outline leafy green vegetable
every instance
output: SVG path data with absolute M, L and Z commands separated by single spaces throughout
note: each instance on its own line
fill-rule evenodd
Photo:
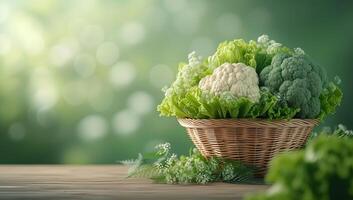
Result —
M 167 116 L 175 116 L 179 118 L 211 119 L 228 118 L 257 118 L 280 119 L 291 119 L 299 110 L 295 108 L 290 108 L 282 103 L 279 98 L 271 94 L 268 89 L 264 88 L 261 89 L 261 97 L 259 102 L 255 103 L 246 98 L 234 98 L 230 93 L 225 93 L 219 96 L 203 92 L 197 87 L 193 87 L 183 95 L 170 95 L 169 98 L 165 98 L 162 103 L 158 108 L 161 114 Z
M 208 68 L 198 55 L 194 52 L 193 52 L 188 55 L 189 64 L 182 63 L 179 65 L 179 69 L 178 73 L 177 78 L 171 86 L 171 87 L 164 89 L 165 93 L 165 96 L 161 104 L 156 109 L 164 116 L 175 116 L 183 118 L 192 116 L 196 118 L 202 118 L 202 116 L 198 116 L 199 105 L 196 99 L 193 98 L 198 96 L 194 94 L 195 90 L 193 88 L 197 87 L 199 81 L 205 76 L 210 73 Z
M 168 143 L 156 145 L 156 152 L 152 152 L 145 156 L 139 155 L 138 159 L 134 160 L 123 161 L 122 163 L 130 167 L 129 173 L 128 177 L 140 177 L 149 178 L 158 182 L 173 184 L 190 184 L 194 183 L 199 184 L 204 184 L 212 182 L 220 181 L 233 183 L 246 182 L 251 180 L 253 176 L 252 168 L 244 165 L 237 161 L 223 159 L 214 157 L 207 159 L 202 156 L 196 149 L 191 150 L 189 156 L 180 156 L 179 158 L 174 154 L 170 153 L 170 144 Z
M 330 82 L 320 95 L 321 113 L 320 111 L 319 118 L 321 119 L 325 118 L 327 115 L 335 112 L 337 106 L 340 105 L 343 95 L 342 91 L 340 89 L 337 85 L 332 82 Z
M 258 73 L 262 71 L 263 68 L 271 64 L 272 57 L 277 54 L 282 53 L 293 53 L 294 51 L 275 41 L 269 39 L 268 35 L 263 35 L 258 38 L 257 42 L 252 40 L 246 42 L 242 39 L 238 39 L 231 41 L 226 41 L 220 44 L 217 49 L 214 55 L 210 56 L 208 59 L 209 66 L 212 70 L 216 68 L 226 62 L 231 63 L 243 63 L 247 65 L 255 68 Z
M 231 63 L 243 63 L 249 66 L 256 68 L 256 55 L 260 50 L 257 45 L 255 41 L 251 41 L 248 43 L 241 39 L 237 39 L 237 40 L 230 41 L 226 41 L 222 43 L 218 46 L 217 50 L 214 55 L 210 56 L 208 59 L 209 65 L 211 69 L 214 69 L 226 62 Z
M 282 154 L 276 157 L 272 162 L 271 167 L 266 177 L 267 182 L 273 184 L 267 191 L 257 195 L 246 198 L 248 200 L 296 200 L 300 199 L 311 200 L 333 200 L 340 199 L 344 200 L 353 199 L 353 159 L 353 139 L 348 137 L 342 138 L 334 136 L 321 135 L 306 147 L 306 149 L 301 151 Z
M 290 107 L 300 108 L 300 110 L 295 117 L 302 118 L 317 118 L 320 112 L 320 96 L 323 86 L 326 81 L 326 75 L 322 68 L 312 62 L 306 54 L 278 54 L 273 57 L 271 64 L 263 69 L 260 74 L 261 85 L 262 84 L 267 87 L 273 92 L 278 93 L 284 97 Z
M 271 107 L 268 111 L 264 117 L 264 118 L 273 119 L 292 119 L 300 110 L 300 109 L 287 106 L 280 103 L 276 103 L 275 106 Z

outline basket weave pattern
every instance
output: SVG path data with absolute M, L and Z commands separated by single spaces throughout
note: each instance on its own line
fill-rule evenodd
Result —
M 285 151 L 297 149 L 303 146 L 314 126 L 318 124 L 318 120 L 312 119 L 275 120 L 229 119 L 178 119 L 179 123 L 186 128 L 191 139 L 203 156 L 208 157 L 215 156 L 242 161 L 243 163 L 256 167 L 255 175 L 259 177 L 263 177 L 267 171 L 268 164 L 275 154 Z

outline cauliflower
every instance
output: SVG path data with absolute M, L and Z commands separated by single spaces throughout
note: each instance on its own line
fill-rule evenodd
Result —
M 188 63 L 180 63 L 179 66 L 179 72 L 178 72 L 176 80 L 174 81 L 170 87 L 165 87 L 162 89 L 165 93 L 165 97 L 171 96 L 173 93 L 178 94 L 186 94 L 184 93 L 190 88 L 194 86 L 197 86 L 200 79 L 208 74 L 208 68 L 202 63 L 202 59 L 201 57 L 197 55 L 195 51 L 192 52 L 188 54 Z
M 268 55 L 273 55 L 282 52 L 291 52 L 291 50 L 283 45 L 282 44 L 270 39 L 268 35 L 261 35 L 257 40 L 257 45 L 261 48 L 265 50 Z
M 278 54 L 273 57 L 271 64 L 263 69 L 260 74 L 260 80 L 261 84 L 269 88 L 271 92 L 278 93 L 287 101 L 289 106 L 299 108 L 300 110 L 296 117 L 305 118 L 316 118 L 320 112 L 320 97 L 324 84 L 326 81 L 326 75 L 320 67 L 312 63 L 306 55 L 302 53 L 297 53 L 293 55 L 287 54 Z
M 183 92 L 185 92 L 185 89 L 190 88 L 197 85 L 199 81 L 202 77 L 206 76 L 208 68 L 204 65 L 202 63 L 202 58 L 199 56 L 193 51 L 188 56 L 188 64 L 182 63 L 179 66 L 179 72 L 178 72 L 176 81 L 172 84 L 172 88 L 171 86 L 170 89 L 177 90 L 178 93 Z
M 258 84 L 258 77 L 256 72 L 254 68 L 248 66 L 242 63 L 232 64 L 228 63 L 224 63 L 224 64 L 214 70 L 213 74 L 205 77 L 199 82 L 199 88 L 204 91 L 208 91 L 216 95 L 220 95 L 227 92 L 231 93 L 235 97 L 245 97 L 249 98 L 252 102 L 258 102 L 260 98 L 260 90 Z

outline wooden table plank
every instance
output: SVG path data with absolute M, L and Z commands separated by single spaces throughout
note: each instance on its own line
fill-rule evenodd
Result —
M 233 184 L 217 183 L 205 185 L 178 185 L 156 184 L 147 179 L 126 179 L 127 168 L 119 165 L 95 165 L 89 166 L 69 165 L 0 165 L 0 199 L 186 199 L 242 199 L 243 195 L 267 189 L 266 185 L 253 185 Z

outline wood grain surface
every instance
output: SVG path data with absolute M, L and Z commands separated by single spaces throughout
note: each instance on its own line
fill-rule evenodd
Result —
M 72 165 L 0 165 L 0 199 L 96 199 L 157 199 L 181 199 L 185 200 L 190 199 L 242 199 L 244 195 L 266 189 L 269 186 L 261 185 L 253 185 L 235 184 L 217 183 L 206 185 L 178 185 L 156 184 L 147 179 L 126 179 L 127 168 L 117 165 L 90 165 L 88 166 Z

